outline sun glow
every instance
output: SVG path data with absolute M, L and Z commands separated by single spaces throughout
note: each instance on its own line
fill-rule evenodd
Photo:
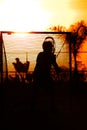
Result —
M 49 22 L 49 16 L 48 12 L 43 10 L 40 5 L 37 1 L 25 0 L 4 0 L 0 5 L 0 30 L 5 30 L 9 31 L 7 30 L 20 31 L 39 31 L 46 30 L 47 26 L 48 28 Z

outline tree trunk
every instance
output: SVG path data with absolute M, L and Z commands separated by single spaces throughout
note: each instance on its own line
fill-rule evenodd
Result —
M 77 83 L 79 79 L 78 78 L 78 72 L 77 59 L 76 60 L 77 55 L 76 52 L 74 55 L 74 72 L 73 79 L 74 77 L 74 82 Z

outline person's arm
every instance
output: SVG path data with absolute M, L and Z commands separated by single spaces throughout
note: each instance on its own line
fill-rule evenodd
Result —
M 53 65 L 57 74 L 59 74 L 62 70 L 58 65 L 56 61 L 56 56 L 54 55 L 53 61 Z

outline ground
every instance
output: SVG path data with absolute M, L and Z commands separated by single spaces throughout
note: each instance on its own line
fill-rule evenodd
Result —
M 60 82 L 62 83 L 55 83 L 54 87 L 55 89 L 55 109 L 53 112 L 50 108 L 50 99 L 49 95 L 45 92 L 41 90 L 40 89 L 40 94 L 37 99 L 36 102 L 36 104 L 33 111 L 31 109 L 31 101 L 34 89 L 32 86 L 33 85 L 23 84 L 17 84 L 15 87 L 15 84 L 11 83 L 9 86 L 8 84 L 3 87 L 3 119 L 4 125 L 1 127 L 6 128 L 11 128 L 11 129 L 15 128 L 19 128 L 42 129 L 49 129 L 51 128 L 55 130 L 56 129 L 67 129 L 71 130 L 71 129 L 75 130 L 76 128 L 77 130 L 79 129 L 83 130 L 86 129 L 87 113 L 87 83 L 81 83 L 76 86 L 74 84 L 65 82 Z

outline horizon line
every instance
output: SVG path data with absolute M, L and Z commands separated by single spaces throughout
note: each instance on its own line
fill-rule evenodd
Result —
M 26 31 L 22 31 L 24 32 L 18 31 L 0 31 L 1 34 L 6 33 L 9 35 L 17 33 L 24 34 L 24 33 L 27 34 L 71 34 L 71 32 L 66 31 L 60 32 L 54 31 L 56 32 L 52 31 L 28 31 L 30 32 Z

